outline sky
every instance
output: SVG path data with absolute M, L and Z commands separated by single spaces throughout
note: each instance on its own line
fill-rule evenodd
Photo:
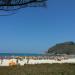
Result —
M 13 53 L 11 52 L 16 53 L 43 53 L 49 49 L 47 48 L 49 48 L 56 44 L 57 43 L 59 43 L 67 41 L 74 41 L 75 43 L 75 0 L 49 0 L 47 3 L 47 8 L 42 8 L 36 7 L 38 8 L 33 7 L 25 8 L 18 11 L 17 12 L 16 14 L 8 16 L 0 16 L 0 53 L 6 52 Z

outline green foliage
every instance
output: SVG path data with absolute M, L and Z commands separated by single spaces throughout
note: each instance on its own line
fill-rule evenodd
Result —
M 35 65 L 31 65 L 17 66 L 4 67 L 0 67 L 0 75 L 75 75 L 75 64 L 39 64 Z
M 73 42 L 65 42 L 63 43 L 57 44 L 54 46 L 48 49 L 48 53 L 53 54 L 75 54 L 75 43 Z

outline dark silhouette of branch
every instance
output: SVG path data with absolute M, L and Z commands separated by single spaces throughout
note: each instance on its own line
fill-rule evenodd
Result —
M 20 1 L 18 2 L 13 3 L 11 2 L 12 0 L 7 0 L 5 1 L 5 0 L 3 0 L 4 3 L 2 4 L 0 3 L 0 6 L 22 6 L 22 5 L 31 4 L 31 3 L 41 3 L 47 1 L 47 0 L 31 0 L 27 2 L 22 2 L 22 1 L 21 2 Z M 23 1 L 24 1 L 24 0 Z

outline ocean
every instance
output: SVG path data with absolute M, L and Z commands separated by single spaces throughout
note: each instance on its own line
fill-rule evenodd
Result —
M 39 54 L 27 53 L 0 53 L 0 56 L 43 56 L 45 54 Z

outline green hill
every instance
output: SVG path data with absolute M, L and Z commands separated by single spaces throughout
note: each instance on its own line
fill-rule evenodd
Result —
M 61 43 L 57 44 L 54 46 L 50 48 L 49 48 L 47 53 L 52 54 L 75 54 L 75 43 L 73 42 L 63 42 L 65 43 Z

